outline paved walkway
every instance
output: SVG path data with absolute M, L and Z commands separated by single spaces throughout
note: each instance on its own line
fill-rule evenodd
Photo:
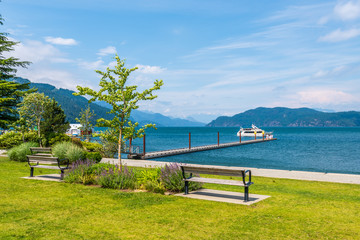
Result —
M 360 175 L 352 174 L 325 173 L 318 172 L 296 171 L 287 170 L 265 169 L 258 168 L 238 167 L 233 167 L 217 166 L 209 165 L 209 167 L 229 168 L 234 169 L 251 169 L 252 175 L 257 176 L 267 177 L 274 178 L 280 178 L 302 180 L 315 181 L 330 182 L 341 183 L 360 184 Z M 159 167 L 170 163 L 166 162 L 143 160 L 139 160 L 123 159 L 123 163 L 129 166 L 140 167 Z M 107 162 L 115 164 L 117 163 L 117 159 L 103 158 L 102 162 Z M 190 165 L 197 165 L 195 164 L 187 164 Z

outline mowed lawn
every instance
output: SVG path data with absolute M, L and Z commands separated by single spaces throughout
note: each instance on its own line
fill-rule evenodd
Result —
M 6 158 L 0 158 L 0 239 L 360 239 L 360 185 L 327 183 L 253 177 L 255 184 L 250 187 L 250 193 L 268 195 L 272 197 L 253 205 L 248 206 L 200 200 L 142 192 L 126 192 L 90 186 L 23 179 L 19 178 L 30 174 L 26 163 L 11 162 Z M 225 190 L 242 192 L 243 188 L 220 185 L 204 185 L 204 187 Z M 34 169 L 36 174 L 54 172 L 49 170 Z

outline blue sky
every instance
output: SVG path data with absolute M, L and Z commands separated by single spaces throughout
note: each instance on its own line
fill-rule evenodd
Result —
M 99 1 L 69 0 L 3 0 L 0 4 L 0 13 L 6 21 L 0 31 L 10 33 L 9 37 L 20 42 L 12 55 L 34 63 L 27 69 L 20 69 L 17 75 L 35 82 L 49 83 L 59 87 L 75 90 L 76 85 L 98 88 L 99 77 L 94 70 L 113 66 L 115 53 L 126 59 L 128 67 L 139 66 L 137 72 L 131 77 L 131 81 L 144 88 L 150 87 L 155 79 L 163 79 L 164 85 L 156 100 L 141 105 L 140 109 L 155 112 L 174 117 L 191 117 L 206 122 L 220 115 L 231 115 L 258 107 L 306 107 L 339 111 L 360 110 L 360 1 L 181 1 L 128 1 L 106 0 Z

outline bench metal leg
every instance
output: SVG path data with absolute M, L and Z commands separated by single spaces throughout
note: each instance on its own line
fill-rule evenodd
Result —
M 246 203 L 249 199 L 249 192 L 248 187 L 245 187 L 244 194 L 244 200 Z
M 61 169 L 60 181 L 61 180 L 63 180 L 64 176 L 64 170 Z
M 30 177 L 33 177 L 34 170 L 35 169 L 31 167 L 30 170 Z
M 185 195 L 188 194 L 188 188 L 189 182 L 187 181 L 185 181 Z

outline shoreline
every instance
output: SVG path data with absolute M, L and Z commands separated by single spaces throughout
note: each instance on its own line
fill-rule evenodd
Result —
M 304 171 L 290 170 L 266 169 L 259 168 L 241 167 L 235 167 L 212 165 L 200 165 L 203 166 L 208 166 L 214 168 L 223 168 L 236 169 L 240 170 L 247 169 L 251 170 L 253 176 L 257 176 L 273 178 L 278 178 L 298 180 L 312 181 L 327 182 L 337 183 L 356 184 L 360 184 L 360 175 L 354 174 L 331 173 L 317 172 Z M 151 167 L 149 168 L 157 167 L 161 167 L 167 164 L 174 163 L 172 162 L 164 162 L 158 161 L 142 160 L 122 159 L 123 163 L 128 166 L 137 167 Z M 105 163 L 117 164 L 118 159 L 108 158 L 103 158 L 100 162 Z M 189 165 L 193 165 L 195 166 L 200 164 L 186 164 Z

